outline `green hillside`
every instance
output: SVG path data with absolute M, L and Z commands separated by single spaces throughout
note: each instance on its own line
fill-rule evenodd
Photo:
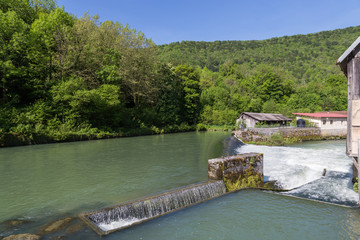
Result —
M 166 62 L 170 62 L 175 65 L 182 64 L 187 64 L 195 66 L 205 67 L 213 71 L 219 71 L 219 66 L 227 60 L 231 60 L 238 64 L 253 67 L 259 64 L 267 64 L 274 66 L 281 67 L 289 71 L 298 79 L 306 82 L 320 79 L 331 74 L 340 74 L 340 70 L 335 64 L 337 59 L 352 43 L 356 38 L 360 36 L 360 26 L 346 28 L 304 35 L 287 36 L 258 41 L 226 41 L 204 42 L 187 41 L 179 42 L 158 46 L 161 59 Z
M 347 110 L 347 80 L 335 62 L 341 55 L 360 35 L 360 26 L 348 28 L 303 35 L 288 36 L 259 41 L 226 41 L 204 42 L 184 41 L 158 46 L 159 57 L 164 62 L 171 63 L 176 66 L 180 64 L 184 64 L 197 67 L 200 72 L 201 96 L 201 102 L 202 110 L 200 119 L 203 123 L 216 124 L 224 124 L 235 118 L 241 111 L 268 112 L 276 112 L 291 116 L 293 112 L 303 112 Z

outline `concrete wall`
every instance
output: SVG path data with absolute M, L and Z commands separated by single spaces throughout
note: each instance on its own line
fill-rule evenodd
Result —
M 347 118 L 321 118 L 321 123 L 320 128 L 323 129 L 347 129 Z
M 258 121 L 255 120 L 251 118 L 245 117 L 247 116 L 242 116 L 242 117 L 237 119 L 236 121 L 236 125 L 239 126 L 240 122 L 243 121 L 246 125 L 247 128 L 251 128 L 255 127 L 255 126 Z
M 243 118 L 246 124 L 246 127 L 251 128 L 255 127 L 255 126 L 258 121 L 255 120 L 251 118 L 249 118 L 245 116 Z
M 321 136 L 330 137 L 330 136 L 334 136 L 345 137 L 347 134 L 347 128 L 342 128 L 344 129 L 321 129 Z

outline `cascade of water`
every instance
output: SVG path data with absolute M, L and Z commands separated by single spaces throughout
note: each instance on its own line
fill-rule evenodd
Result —
M 294 189 L 286 194 L 290 195 L 339 204 L 352 206 L 357 204 L 357 194 L 352 189 L 351 178 L 352 172 L 351 168 L 352 162 L 345 154 L 345 141 L 333 141 L 329 142 L 307 143 L 295 146 L 285 147 L 275 147 L 252 145 L 246 145 L 242 146 L 237 149 L 237 153 L 256 152 L 264 153 L 264 178 L 268 180 L 274 180 L 285 189 Z M 326 176 L 322 176 L 325 167 L 327 171 Z
M 164 193 L 159 195 L 136 201 L 93 213 L 86 217 L 94 223 L 104 231 L 108 231 L 129 226 L 142 221 L 166 214 L 167 213 L 187 207 L 225 194 L 226 190 L 223 181 L 217 181 L 215 182 L 210 182 L 199 184 L 190 185 L 190 186 L 173 191 Z

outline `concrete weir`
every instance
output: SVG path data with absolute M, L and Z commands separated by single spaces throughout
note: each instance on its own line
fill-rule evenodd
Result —
M 249 153 L 227 157 L 209 160 L 208 165 L 210 181 L 191 185 L 149 197 L 128 202 L 122 204 L 92 212 L 81 214 L 78 216 L 100 236 L 109 234 L 113 232 L 139 224 L 167 214 L 182 209 L 213 199 L 243 188 L 256 187 L 263 187 L 263 155 L 258 153 Z
M 185 187 L 146 198 L 133 201 L 85 214 L 81 214 L 79 217 L 93 229 L 97 233 L 100 235 L 104 235 L 145 222 L 178 210 L 195 205 L 226 194 L 226 189 L 223 181 L 211 181 L 203 183 L 190 185 Z

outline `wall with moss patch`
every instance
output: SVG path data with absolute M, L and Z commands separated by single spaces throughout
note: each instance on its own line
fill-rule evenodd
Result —
M 247 153 L 238 155 L 219 158 L 213 159 L 208 160 L 208 175 L 210 179 L 219 180 L 224 180 L 225 185 L 228 191 L 232 191 L 237 190 L 242 188 L 255 187 L 263 187 L 264 182 L 263 171 L 263 153 Z

